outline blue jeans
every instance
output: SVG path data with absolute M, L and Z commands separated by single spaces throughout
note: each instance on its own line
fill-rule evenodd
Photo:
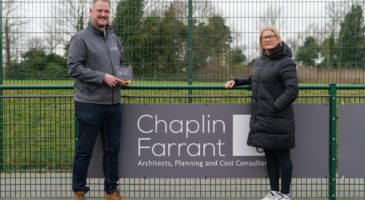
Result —
M 75 102 L 75 115 L 79 128 L 79 135 L 77 139 L 73 168 L 72 187 L 73 191 L 89 191 L 89 189 L 86 185 L 87 172 L 95 143 L 97 138 L 97 135 L 100 131 L 102 140 L 104 153 L 103 158 L 104 187 L 105 193 L 113 193 L 117 188 L 119 178 L 118 169 L 118 160 L 120 147 L 121 127 L 121 104 L 107 105 L 102 105 L 85 103 Z

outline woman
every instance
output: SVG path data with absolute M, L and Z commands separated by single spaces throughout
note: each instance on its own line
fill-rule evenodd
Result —
M 257 59 L 251 75 L 246 79 L 236 79 L 225 82 L 225 87 L 230 88 L 241 85 L 251 85 L 252 89 L 251 106 L 250 132 L 248 137 L 247 144 L 251 146 L 264 149 L 267 165 L 267 170 L 270 182 L 271 190 L 262 200 L 290 200 L 290 187 L 292 176 L 292 163 L 290 155 L 290 150 L 295 147 L 295 129 L 293 109 L 292 104 L 296 99 L 298 95 L 298 84 L 295 64 L 291 57 L 292 55 L 291 49 L 281 40 L 279 33 L 275 27 L 269 26 L 261 30 L 259 41 L 262 53 Z M 279 189 L 279 178 L 281 178 L 281 189 Z

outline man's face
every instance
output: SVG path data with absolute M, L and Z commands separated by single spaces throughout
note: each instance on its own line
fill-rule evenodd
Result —
M 97 1 L 91 9 L 90 7 L 90 14 L 92 23 L 98 28 L 102 30 L 104 30 L 109 21 L 110 11 L 110 7 L 109 3 L 101 1 Z

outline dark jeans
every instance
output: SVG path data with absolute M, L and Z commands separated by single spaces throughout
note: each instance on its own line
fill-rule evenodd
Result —
M 86 185 L 86 180 L 90 161 L 98 133 L 100 132 L 102 140 L 104 153 L 103 158 L 104 186 L 105 193 L 111 193 L 115 191 L 117 187 L 119 178 L 118 169 L 118 159 L 120 147 L 121 127 L 121 104 L 109 105 L 102 105 L 85 103 L 75 102 L 75 115 L 79 128 L 79 133 L 76 144 L 76 148 L 73 167 L 72 187 L 73 191 L 83 191 L 87 192 L 89 189 Z
M 267 170 L 269 178 L 271 189 L 273 191 L 279 191 L 284 194 L 289 194 L 290 192 L 290 188 L 292 177 L 292 168 L 293 168 L 289 149 L 277 150 L 272 150 L 264 149 L 266 159 L 267 163 Z M 279 179 L 281 176 L 281 190 L 279 190 Z

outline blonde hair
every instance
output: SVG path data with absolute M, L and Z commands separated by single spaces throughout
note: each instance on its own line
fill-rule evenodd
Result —
M 260 49 L 263 50 L 262 43 L 262 36 L 263 32 L 269 30 L 273 32 L 274 32 L 274 33 L 279 41 L 280 44 L 282 42 L 279 32 L 275 26 L 267 26 L 263 28 L 262 28 L 260 32 L 259 41 Z

